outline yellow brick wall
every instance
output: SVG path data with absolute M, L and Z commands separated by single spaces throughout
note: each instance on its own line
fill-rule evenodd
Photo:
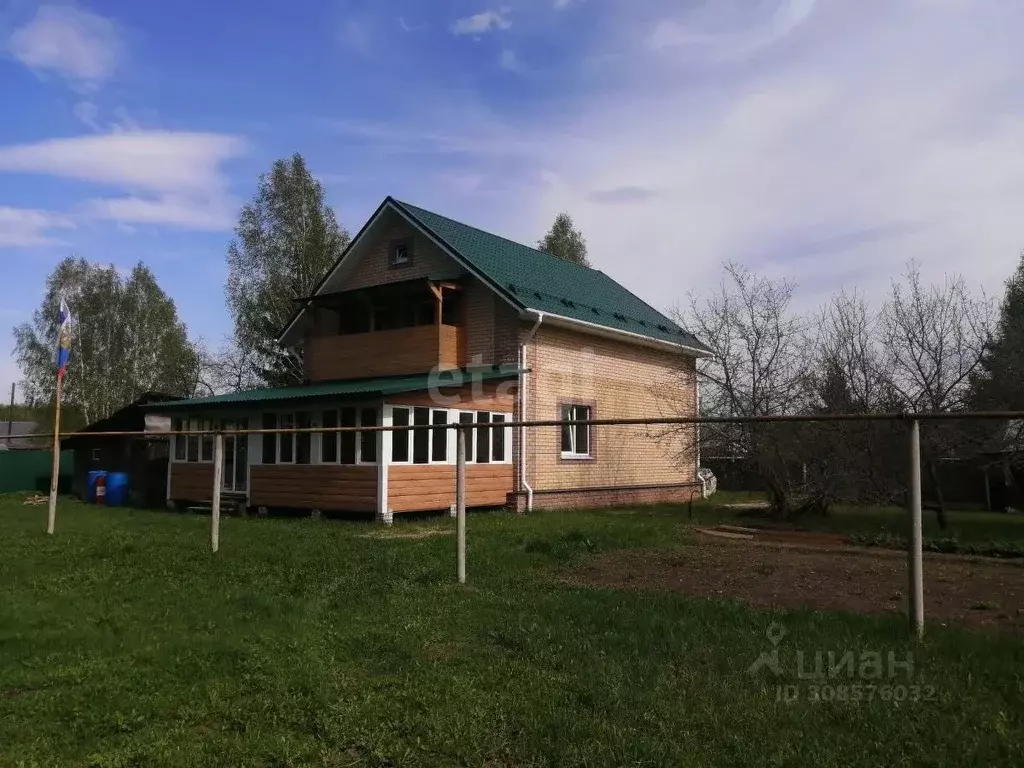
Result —
M 693 357 L 670 351 L 663 351 L 542 325 L 527 349 L 528 382 L 527 387 L 527 417 L 532 420 L 560 419 L 560 403 L 574 401 L 594 404 L 594 418 L 649 418 L 696 415 L 696 394 Z M 684 483 L 695 481 L 694 431 L 693 427 L 601 426 L 592 428 L 593 461 L 561 460 L 560 432 L 557 427 L 529 429 L 527 437 L 527 477 L 534 490 Z

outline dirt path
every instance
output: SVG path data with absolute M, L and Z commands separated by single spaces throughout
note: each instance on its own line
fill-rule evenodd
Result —
M 570 581 L 608 587 L 679 590 L 695 596 L 738 599 L 760 607 L 830 609 L 872 614 L 906 612 L 907 575 L 905 555 L 895 552 L 838 547 L 790 546 L 739 540 L 703 538 L 696 544 L 684 546 L 668 554 L 635 549 L 604 553 L 588 560 L 584 566 L 565 576 Z M 928 620 L 1024 633 L 1024 568 L 1021 564 L 977 558 L 926 554 L 924 563 L 926 615 Z

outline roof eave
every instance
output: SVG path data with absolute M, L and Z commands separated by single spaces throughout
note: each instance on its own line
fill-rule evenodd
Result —
M 527 308 L 521 315 L 525 318 L 533 320 L 542 315 L 546 323 L 621 341 L 625 340 L 638 345 L 664 350 L 682 352 L 696 358 L 713 357 L 713 353 L 708 350 L 628 331 L 622 330 L 545 311 L 531 308 Z

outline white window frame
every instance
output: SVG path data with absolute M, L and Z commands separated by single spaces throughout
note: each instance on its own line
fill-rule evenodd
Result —
M 570 460 L 590 460 L 594 459 L 593 450 L 593 430 L 591 425 L 586 425 L 587 437 L 587 453 L 581 453 L 576 450 L 577 435 L 576 431 L 577 427 L 570 428 L 570 451 L 561 450 L 562 427 L 559 431 L 559 443 L 561 459 Z M 559 416 L 561 421 L 590 421 L 593 417 L 593 406 L 580 403 L 561 403 L 559 407 Z M 567 420 L 562 412 L 567 407 L 573 409 L 570 416 Z M 586 409 L 586 417 L 582 417 L 576 413 L 576 409 Z
M 376 446 L 375 454 L 372 461 L 366 461 L 362 454 L 362 431 L 356 433 L 356 466 L 370 466 L 378 464 L 376 454 L 380 452 L 381 433 L 378 432 L 375 442 Z M 356 405 L 356 418 L 357 426 L 362 427 L 363 414 L 364 410 L 372 409 L 375 411 L 375 420 L 379 422 L 383 420 L 376 418 L 383 412 L 379 405 Z M 378 422 L 370 426 L 381 426 Z
M 296 466 L 296 460 L 297 450 L 296 439 L 297 435 L 293 432 L 288 435 L 292 442 L 291 458 L 288 462 L 281 459 L 281 443 L 285 433 L 278 432 L 272 435 L 275 439 L 275 456 L 277 465 Z M 283 411 L 276 411 L 277 415 L 277 429 L 296 428 L 296 412 L 291 410 L 285 410 Z M 285 427 L 283 423 L 283 417 L 290 417 L 291 421 L 290 427 Z
M 434 413 L 442 412 L 446 413 L 446 455 L 444 460 L 435 460 L 433 450 L 433 431 L 428 432 L 430 439 L 428 443 L 428 463 L 414 463 L 413 429 L 403 430 L 404 434 L 397 431 L 390 432 L 385 457 L 388 464 L 396 466 L 440 466 L 457 464 L 457 440 L 453 426 L 461 423 L 460 418 L 461 414 L 468 414 L 472 419 L 472 429 L 467 429 L 466 464 L 476 464 L 477 416 L 478 412 L 487 412 L 492 420 L 488 426 L 491 437 L 489 447 L 491 458 L 490 464 L 513 464 L 512 438 L 512 427 L 502 426 L 504 438 L 504 458 L 500 461 L 493 460 L 493 443 L 494 417 L 499 416 L 506 425 L 512 420 L 512 414 L 508 412 L 483 409 L 456 409 L 419 406 L 397 403 L 384 405 L 385 425 L 394 426 L 393 414 L 395 409 L 407 409 L 410 414 L 410 426 L 414 425 L 414 409 L 418 407 L 428 407 L 430 415 L 429 427 L 441 427 L 441 424 L 434 425 Z M 393 461 L 393 440 L 406 439 L 408 448 L 407 461 Z
M 342 432 L 324 433 L 314 433 L 316 438 L 311 445 L 311 457 L 316 459 L 311 464 L 327 466 L 373 466 L 378 463 L 376 453 L 379 452 L 380 432 L 377 433 L 378 450 L 371 460 L 365 460 L 362 454 L 362 431 L 351 432 L 355 437 L 355 464 L 350 464 L 341 462 L 341 449 L 340 440 Z M 314 412 L 311 421 L 313 427 L 322 427 L 322 416 L 324 411 L 331 411 L 335 413 L 337 426 L 342 426 L 341 410 L 345 408 L 352 408 L 355 413 L 355 428 L 363 427 L 363 411 L 373 409 L 376 413 L 380 413 L 380 407 L 374 404 L 347 404 L 338 406 L 334 408 L 321 408 Z M 322 457 L 322 441 L 325 437 L 336 440 L 336 452 L 337 460 L 332 462 L 323 462 Z M 380 426 L 378 423 L 371 426 Z
M 402 466 L 412 465 L 412 452 L 411 429 L 391 430 L 390 432 L 389 449 L 387 454 L 384 458 L 389 465 Z M 413 405 L 396 404 L 384 406 L 388 425 L 395 426 L 394 419 L 394 413 L 396 409 L 405 410 L 409 413 L 408 425 L 402 425 L 403 427 L 413 425 Z M 406 460 L 394 460 L 394 445 L 401 440 L 405 440 L 407 449 Z

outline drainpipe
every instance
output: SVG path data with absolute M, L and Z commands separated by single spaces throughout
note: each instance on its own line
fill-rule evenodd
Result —
M 519 367 L 520 371 L 518 392 L 519 396 L 519 421 L 526 421 L 526 415 L 526 346 L 533 338 L 540 326 L 544 318 L 544 312 L 537 312 L 535 323 L 522 340 L 519 347 Z M 520 425 L 519 432 L 519 446 L 520 454 L 519 458 L 521 490 L 525 490 L 527 494 L 527 511 L 532 511 L 533 499 L 533 490 L 527 481 L 526 460 L 526 428 Z
M 702 485 L 702 499 L 708 499 L 706 481 L 700 474 L 701 463 L 700 444 L 700 425 L 698 422 L 695 426 L 695 439 L 696 443 L 695 450 L 695 471 Z M 695 393 L 696 415 L 700 417 L 700 382 L 695 371 Z

